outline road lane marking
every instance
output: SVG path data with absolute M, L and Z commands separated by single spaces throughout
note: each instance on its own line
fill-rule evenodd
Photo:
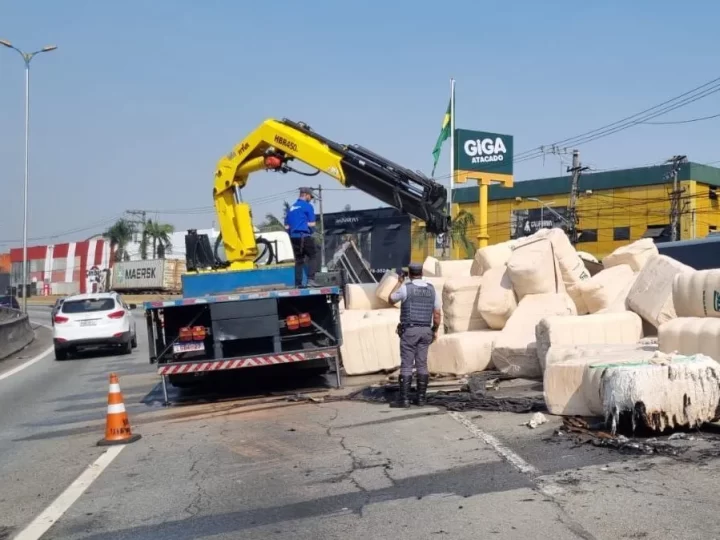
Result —
M 487 444 L 492 447 L 494 451 L 511 464 L 522 473 L 535 476 L 540 474 L 539 470 L 527 462 L 517 454 L 503 444 L 502 442 L 492 435 L 482 430 L 466 416 L 458 412 L 450 412 L 449 415 L 455 420 L 462 425 L 475 437 L 482 440 Z
M 1 381 L 25 369 L 36 363 L 48 355 L 54 350 L 54 346 L 50 346 L 45 350 L 31 359 L 20 365 L 4 373 L 0 374 L 0 381 Z M 45 324 L 30 320 L 31 323 L 50 329 L 52 328 Z
M 1 381 L 27 368 L 36 363 L 53 352 L 55 346 L 51 346 L 45 350 L 38 355 L 24 363 L 4 373 L 0 374 L 0 381 Z
M 56 523 L 120 453 L 126 445 L 112 446 L 107 450 L 93 463 L 61 494 L 37 517 L 22 531 L 16 536 L 14 540 L 38 540 Z

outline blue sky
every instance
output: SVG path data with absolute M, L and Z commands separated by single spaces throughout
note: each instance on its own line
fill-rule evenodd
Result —
M 339 142 L 360 144 L 410 168 L 430 173 L 434 145 L 449 95 L 449 77 L 457 78 L 457 127 L 514 134 L 516 153 L 585 132 L 656 104 L 720 75 L 714 66 L 720 41 L 716 29 L 720 6 L 715 0 L 688 1 L 681 6 L 664 0 L 609 1 L 584 4 L 565 0 L 498 2 L 457 1 L 444 3 L 367 0 L 361 3 L 279 0 L 271 4 L 216 0 L 98 2 L 90 0 L 0 0 L 0 36 L 26 51 L 55 43 L 59 50 L 36 57 L 31 68 L 31 173 L 29 233 L 31 244 L 82 239 L 101 230 L 127 209 L 163 210 L 156 218 L 173 223 L 179 229 L 212 225 L 212 176 L 216 161 L 267 117 L 287 117 L 309 123 L 315 130 Z M 580 147 L 583 163 L 599 169 L 646 165 L 680 153 L 701 164 L 720 160 L 715 134 L 720 119 L 681 125 L 640 125 Z M 0 53 L 0 251 L 19 244 L 22 234 L 23 128 L 23 64 L 18 55 L 4 48 Z M 296 188 L 308 182 L 289 175 L 257 174 L 244 191 L 258 219 L 268 212 L 280 213 L 283 200 L 293 201 Z M 380 206 L 376 200 L 324 178 L 326 211 L 340 210 L 347 203 L 354 209 Z M 516 165 L 516 180 L 556 175 L 566 166 L 554 155 Z M 720 94 L 715 94 L 656 120 L 680 120 L 720 113 Z M 443 154 L 436 176 L 446 177 L 448 156 Z

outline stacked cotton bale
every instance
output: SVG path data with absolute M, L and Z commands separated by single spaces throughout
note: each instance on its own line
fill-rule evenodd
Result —
M 560 273 L 559 267 L 552 243 L 548 239 L 541 238 L 520 244 L 513 252 L 507 264 L 508 275 L 519 302 L 527 295 L 557 293 L 565 293 L 565 288 Z
M 658 333 L 660 351 L 689 355 L 694 354 L 703 354 L 720 362 L 720 269 L 684 272 L 675 275 L 672 287 L 672 299 L 677 318 L 664 322 L 660 327 Z
M 643 336 L 642 321 L 640 317 L 631 312 L 597 314 L 580 317 L 554 316 L 547 317 L 540 320 L 535 329 L 538 356 L 541 367 L 545 370 L 547 353 L 551 347 L 565 347 L 577 345 L 621 345 L 636 344 Z
M 474 260 L 472 259 L 463 259 L 459 260 L 437 260 L 435 267 L 435 276 L 446 278 L 467 277 L 471 275 L 471 270 Z
M 636 272 L 641 271 L 650 258 L 660 253 L 652 239 L 647 238 L 641 239 L 619 248 L 614 251 L 602 260 L 602 264 L 606 269 L 623 264 L 627 264 Z
M 517 308 L 513 313 L 500 333 L 495 343 L 492 355 L 492 360 L 495 367 L 502 372 L 516 377 L 529 378 L 542 378 L 542 371 L 537 350 L 535 331 L 535 327 L 543 318 L 554 315 L 563 316 L 577 315 L 575 304 L 566 293 L 545 293 L 543 294 L 527 294 L 519 303 Z
M 445 282 L 442 292 L 443 323 L 447 334 L 487 329 L 489 327 L 478 310 L 478 301 L 483 281 L 483 277 L 473 276 L 459 278 L 455 278 Z
M 514 240 L 492 245 L 476 250 L 473 262 L 470 270 L 472 276 L 483 276 L 489 269 L 494 268 L 505 267 L 511 256 L 516 243 Z
M 650 325 L 657 330 L 663 323 L 676 317 L 672 293 L 674 277 L 678 274 L 695 272 L 692 268 L 664 255 L 652 255 L 647 258 L 634 283 L 628 294 L 626 304 L 628 309 L 638 314 Z
M 428 358 L 428 365 L 430 373 L 461 375 L 487 370 L 492 366 L 491 357 L 494 343 L 500 332 L 489 330 L 482 330 L 443 335 L 438 337 L 437 341 L 430 346 Z
M 573 247 L 568 237 L 562 230 L 555 228 L 548 231 L 545 237 L 552 243 L 554 254 L 557 260 L 563 282 L 566 290 L 575 303 L 579 316 L 589 312 L 585 303 L 584 298 L 580 291 L 581 285 L 591 277 L 585 266 L 584 262 L 577 251 Z
M 627 289 L 634 283 L 635 275 L 629 264 L 621 264 L 600 272 L 594 276 L 578 285 L 576 289 L 582 297 L 582 302 L 586 309 L 586 312 L 593 313 L 608 309 L 616 304 L 616 299 Z M 624 305 L 625 297 L 622 297 L 622 301 Z
M 434 257 L 428 256 L 423 263 L 422 268 L 424 277 L 432 277 L 436 276 L 436 266 L 439 261 Z
M 502 265 L 486 270 L 483 276 L 483 283 L 478 298 L 478 311 L 490 328 L 496 330 L 502 330 L 517 306 L 517 299 L 506 266 Z

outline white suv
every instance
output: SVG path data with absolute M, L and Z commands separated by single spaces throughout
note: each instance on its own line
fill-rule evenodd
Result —
M 116 292 L 92 293 L 67 296 L 53 317 L 53 337 L 56 360 L 65 360 L 70 353 L 86 347 L 120 346 L 123 354 L 131 354 L 132 348 L 137 347 L 136 325 L 131 310 L 137 306 L 125 304 L 120 296 Z

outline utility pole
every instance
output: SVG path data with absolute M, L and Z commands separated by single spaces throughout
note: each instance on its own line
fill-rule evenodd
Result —
M 683 190 L 679 188 L 678 173 L 682 164 L 687 162 L 687 157 L 683 155 L 676 155 L 665 162 L 672 165 L 671 171 L 665 176 L 665 180 L 672 179 L 672 190 L 670 194 L 671 200 L 670 216 L 671 228 L 671 241 L 675 241 L 679 240 L 679 222 L 682 211 L 680 206 Z
M 144 235 L 144 231 L 147 223 L 146 214 L 146 210 L 126 210 L 126 214 L 133 217 L 137 216 L 140 219 L 128 219 L 127 221 L 134 224 L 139 224 L 141 227 L 140 233 L 140 237 L 138 238 L 136 230 L 133 236 L 133 241 L 136 242 L 141 243 Z M 143 257 L 143 253 L 140 253 L 141 258 Z
M 320 184 L 317 189 L 318 192 L 319 210 L 320 238 L 321 264 L 321 271 L 326 273 L 325 243 L 324 218 L 323 207 L 322 187 Z
M 572 244 L 576 245 L 578 240 L 577 227 L 579 221 L 577 213 L 577 205 L 579 184 L 579 180 L 582 172 L 589 169 L 589 167 L 582 167 L 580 162 L 578 150 L 573 150 L 572 166 L 567 168 L 567 172 L 571 172 L 572 176 L 570 198 L 567 211 L 568 213 L 568 235 Z

